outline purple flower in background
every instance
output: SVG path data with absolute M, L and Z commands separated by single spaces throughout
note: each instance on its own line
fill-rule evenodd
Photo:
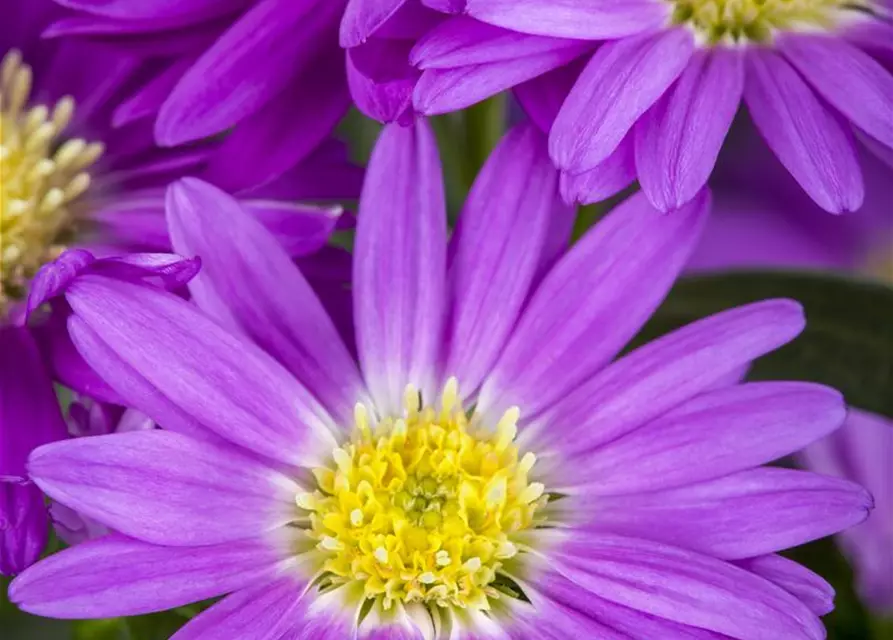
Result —
M 558 175 L 547 156 L 545 136 L 528 124 L 512 130 L 497 147 L 474 186 L 448 246 L 439 157 L 427 122 L 386 127 L 373 153 L 362 196 L 356 240 L 353 289 L 358 359 L 346 348 L 317 298 L 270 233 L 221 191 L 195 180 L 181 181 L 168 192 L 170 233 L 177 250 L 200 253 L 206 268 L 189 284 L 194 302 L 97 272 L 72 273 L 54 284 L 74 310 L 67 325 L 80 352 L 128 402 L 163 428 L 48 444 L 30 456 L 29 471 L 46 494 L 117 532 L 50 557 L 21 574 L 10 586 L 10 599 L 26 611 L 46 616 L 83 618 L 141 614 L 230 593 L 175 634 L 177 640 L 255 635 L 270 638 L 423 638 L 594 637 L 819 639 L 825 636 L 819 616 L 831 610 L 833 592 L 818 576 L 775 553 L 863 521 L 872 499 L 851 481 L 762 465 L 832 433 L 845 418 L 842 397 L 831 388 L 796 382 L 740 383 L 741 371 L 754 359 L 794 338 L 803 328 L 802 310 L 790 300 L 764 301 L 703 319 L 614 360 L 666 295 L 696 242 L 710 203 L 706 193 L 667 217 L 635 195 L 566 250 L 571 216 L 557 202 Z M 205 224 L 211 207 L 228 216 L 226 225 Z
M 838 213 L 859 208 L 864 194 L 854 137 L 888 155 L 893 144 L 893 58 L 890 0 L 727 1 L 723 0 L 468 0 L 426 4 L 451 6 L 463 14 L 441 24 L 421 40 L 411 52 L 411 61 L 423 71 L 413 94 L 416 109 L 426 115 L 459 109 L 512 86 L 532 117 L 550 130 L 550 155 L 564 174 L 564 194 L 570 201 L 597 202 L 637 178 L 650 201 L 663 210 L 674 209 L 694 197 L 705 184 L 742 99 L 764 139 L 799 184 L 821 208 Z
M 25 480 L 25 462 L 31 448 L 66 435 L 51 382 L 53 378 L 85 394 L 113 403 L 121 399 L 93 374 L 73 348 L 64 327 L 64 305 L 50 318 L 40 309 L 26 326 L 27 304 L 33 278 L 68 246 L 89 247 L 96 254 L 107 255 L 129 250 L 158 253 L 171 249 L 164 217 L 164 187 L 177 176 L 206 173 L 208 163 L 222 151 L 218 143 L 205 143 L 185 149 L 160 149 L 153 143 L 151 121 L 143 117 L 116 124 L 116 111 L 128 103 L 135 82 L 146 70 L 146 64 L 134 56 L 115 56 L 102 44 L 73 40 L 63 42 L 42 40 L 39 33 L 59 12 L 53 2 L 36 0 L 5 5 L 0 33 L 0 300 L 0 340 L 4 344 L 0 375 L 0 460 L 0 503 L 4 541 L 0 571 L 12 574 L 36 559 L 46 539 L 47 517 L 40 492 Z M 334 198 L 354 195 L 359 185 L 358 171 L 347 163 L 342 149 L 333 143 L 321 146 L 308 162 L 265 186 L 238 194 L 243 205 L 272 231 L 289 252 L 320 274 L 313 284 L 332 278 L 331 261 L 349 265 L 349 257 L 330 248 L 320 253 L 341 215 L 340 207 L 304 207 L 291 200 L 298 197 Z M 166 256 L 144 254 L 140 268 L 168 268 Z
M 827 438 L 809 446 L 799 457 L 803 464 L 816 472 L 853 480 L 868 488 L 875 497 L 876 509 L 867 521 L 841 534 L 839 540 L 844 552 L 854 565 L 859 592 L 866 603 L 878 613 L 890 615 L 893 611 L 893 487 L 890 480 L 890 462 L 893 458 L 893 422 L 886 418 L 851 408 L 847 420 L 841 429 Z
M 131 110 L 157 116 L 154 129 L 157 142 L 168 147 L 229 131 L 221 152 L 208 166 L 208 178 L 230 191 L 257 186 L 290 170 L 323 142 L 350 106 L 345 75 L 343 52 L 338 45 L 338 27 L 346 0 L 57 0 L 59 4 L 79 11 L 56 22 L 49 30 L 49 35 L 97 38 L 113 42 L 118 50 L 152 57 L 156 66 L 128 105 L 118 110 L 117 117 L 126 121 Z
M 714 196 L 713 213 L 689 263 L 689 268 L 695 271 L 715 271 L 732 269 L 769 267 L 847 271 L 893 283 L 893 169 L 863 149 L 860 158 L 865 179 L 865 201 L 861 209 L 848 216 L 817 216 L 819 207 L 806 196 L 767 147 L 759 140 L 749 135 L 750 129 L 736 127 L 732 144 L 721 156 L 712 181 Z

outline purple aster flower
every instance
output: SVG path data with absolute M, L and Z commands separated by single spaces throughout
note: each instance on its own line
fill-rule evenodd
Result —
M 469 0 L 454 3 L 435 2 L 465 14 L 438 25 L 413 48 L 411 59 L 423 72 L 415 88 L 414 105 L 423 114 L 449 112 L 516 85 L 522 102 L 550 131 L 550 155 L 564 174 L 566 198 L 586 202 L 604 198 L 602 173 L 623 178 L 627 185 L 637 177 L 650 201 L 662 210 L 673 209 L 693 198 L 705 184 L 742 99 L 763 137 L 804 191 L 822 208 L 836 213 L 858 209 L 864 194 L 854 137 L 888 155 L 893 144 L 893 58 L 890 0 L 769 0 Z
M 858 587 L 864 601 L 879 613 L 893 614 L 893 497 L 890 480 L 890 461 L 893 457 L 893 421 L 877 415 L 850 408 L 844 427 L 829 437 L 809 446 L 799 457 L 804 465 L 816 472 L 853 480 L 870 489 L 875 497 L 876 509 L 867 521 L 841 534 L 839 540 L 844 552 L 855 566 Z
M 715 199 L 714 210 L 689 264 L 691 270 L 710 271 L 755 267 L 774 267 L 842 270 L 893 282 L 893 170 L 885 163 L 863 150 L 860 158 L 865 179 L 865 200 L 861 209 L 848 216 L 816 216 L 819 207 L 806 196 L 764 144 L 747 135 L 748 128 L 736 129 L 734 144 L 721 156 L 713 181 Z M 753 189 L 753 183 L 760 184 L 760 189 Z
M 345 77 L 344 56 L 338 44 L 338 27 L 346 2 L 342 0 L 111 0 L 57 0 L 60 5 L 79 11 L 56 22 L 48 33 L 53 36 L 74 35 L 112 41 L 118 49 L 152 56 L 156 62 L 154 73 L 148 75 L 134 98 L 142 113 L 156 114 L 155 135 L 160 145 L 176 145 L 229 131 L 220 156 L 208 166 L 210 179 L 231 191 L 251 187 L 284 173 L 304 159 L 326 138 L 351 105 Z M 230 158 L 242 159 L 234 167 Z
M 179 631 L 176 640 L 217 637 L 312 638 L 555 638 L 582 637 L 819 639 L 825 634 L 818 616 L 831 609 L 832 591 L 820 578 L 775 553 L 860 522 L 870 507 L 869 495 L 852 481 L 762 465 L 835 431 L 846 414 L 840 394 L 820 385 L 792 382 L 740 383 L 740 372 L 750 361 L 792 339 L 803 328 L 802 310 L 790 300 L 762 302 L 711 316 L 612 361 L 660 303 L 689 255 L 710 205 L 706 193 L 667 217 L 635 195 L 567 250 L 568 223 L 556 211 L 558 174 L 547 157 L 545 136 L 526 124 L 508 134 L 480 173 L 448 247 L 439 155 L 426 122 L 385 128 L 371 159 L 360 207 L 353 280 L 358 358 L 352 357 L 312 292 L 269 232 L 221 191 L 193 180 L 171 187 L 169 217 L 174 245 L 198 251 L 207 267 L 190 284 L 192 296 L 213 318 L 180 297 L 97 273 L 72 272 L 56 286 L 74 310 L 68 325 L 78 349 L 124 398 L 164 428 L 51 443 L 32 453 L 28 470 L 47 494 L 118 532 L 51 556 L 20 575 L 10 586 L 10 600 L 36 615 L 82 618 L 140 614 L 230 593 Z M 227 216 L 226 225 L 203 224 L 211 206 Z
M 152 140 L 151 123 L 143 117 L 116 123 L 115 112 L 128 101 L 135 82 L 146 70 L 146 63 L 136 56 L 115 56 L 102 44 L 74 40 L 63 42 L 41 40 L 40 32 L 58 14 L 52 2 L 37 0 L 4 6 L 0 37 L 0 330 L 4 356 L 0 371 L 0 430 L 3 551 L 0 572 L 17 572 L 37 557 L 46 538 L 47 521 L 41 493 L 25 479 L 25 462 L 31 448 L 66 435 L 51 383 L 53 377 L 80 392 L 114 403 L 121 399 L 88 368 L 72 346 L 64 327 L 64 314 L 48 317 L 41 309 L 26 325 L 27 303 L 33 277 L 68 246 L 89 246 L 97 254 L 107 255 L 129 250 L 152 252 L 134 259 L 107 263 L 101 268 L 170 269 L 170 257 L 158 254 L 171 249 L 164 217 L 164 187 L 176 176 L 205 173 L 212 158 L 220 158 L 220 145 L 206 143 L 185 149 L 159 149 Z M 350 196 L 359 185 L 356 170 L 348 165 L 340 147 L 330 144 L 321 146 L 307 163 L 262 187 L 239 193 L 240 201 L 275 234 L 290 253 L 315 270 L 314 286 L 338 277 L 330 262 L 345 262 L 345 256 L 331 249 L 319 253 L 342 214 L 339 208 L 298 206 L 292 198 Z

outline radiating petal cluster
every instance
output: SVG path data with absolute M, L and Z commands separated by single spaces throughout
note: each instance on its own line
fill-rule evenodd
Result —
M 841 395 L 822 385 L 791 382 L 741 383 L 742 372 L 752 360 L 794 338 L 803 327 L 802 310 L 790 300 L 769 300 L 711 316 L 617 357 L 667 293 L 695 244 L 710 205 L 707 193 L 668 217 L 638 195 L 623 204 L 567 249 L 569 226 L 543 133 L 527 123 L 512 130 L 497 147 L 472 190 L 448 251 L 441 172 L 431 129 L 421 120 L 410 127 L 386 126 L 372 156 L 360 206 L 355 248 L 353 300 L 358 356 L 352 356 L 317 298 L 271 234 L 229 195 L 197 179 L 178 182 L 168 192 L 168 218 L 175 247 L 202 247 L 209 268 L 188 281 L 192 302 L 109 271 L 79 271 L 52 288 L 73 309 L 68 328 L 79 352 L 123 399 L 162 428 L 81 438 L 41 447 L 31 455 L 28 469 L 35 483 L 52 498 L 116 532 L 52 556 L 21 574 L 11 585 L 10 599 L 29 612 L 61 618 L 136 615 L 230 594 L 186 625 L 174 638 L 238 637 L 250 619 L 271 638 L 323 637 L 412 638 L 596 637 L 635 630 L 651 637 L 823 638 L 819 616 L 831 609 L 830 589 L 820 578 L 776 553 L 862 521 L 871 507 L 871 496 L 851 481 L 765 465 L 834 432 L 846 417 Z M 200 224 L 210 208 L 225 214 L 228 225 Z

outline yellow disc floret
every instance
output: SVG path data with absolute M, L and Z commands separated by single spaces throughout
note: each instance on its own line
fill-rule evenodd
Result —
M 513 539 L 518 533 L 540 524 L 539 509 L 545 504 L 544 485 L 527 480 L 536 458 L 531 452 L 521 456 L 514 442 L 519 411 L 510 408 L 492 431 L 472 427 L 459 399 L 456 381 L 452 379 L 445 385 L 440 408 L 422 407 L 419 394 L 411 387 L 405 392 L 405 415 L 372 423 L 364 406 L 358 405 L 355 418 L 356 426 L 351 440 L 333 451 L 331 465 L 313 470 L 319 489 L 297 496 L 298 506 L 310 512 L 309 534 L 324 557 L 325 580 L 333 586 L 361 583 L 365 598 L 380 603 L 386 610 L 398 602 L 488 610 L 492 599 L 501 597 L 499 572 L 504 563 L 520 552 Z
M 57 256 L 72 226 L 72 205 L 90 186 L 90 176 L 84 171 L 96 161 L 103 151 L 102 145 L 78 139 L 60 140 L 61 134 L 72 118 L 75 103 L 69 96 L 59 100 L 51 109 L 41 105 L 27 108 L 32 82 L 32 69 L 23 63 L 20 53 L 14 50 L 5 55 L 0 66 L 0 314 L 12 302 L 23 298 L 27 281 L 45 263 Z
M 830 30 L 859 15 L 869 15 L 874 9 L 874 0 L 668 0 L 673 6 L 673 23 L 686 24 L 693 28 L 701 40 L 707 44 L 733 44 L 745 42 L 769 42 L 776 32 L 798 30 Z

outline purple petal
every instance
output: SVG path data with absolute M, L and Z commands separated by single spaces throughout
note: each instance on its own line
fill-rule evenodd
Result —
M 485 22 L 524 33 L 558 37 L 597 40 L 623 37 L 659 28 L 668 21 L 670 8 L 662 3 L 645 0 L 626 0 L 619 2 L 612 0 L 467 0 L 466 11 L 471 16 Z
M 588 60 L 582 58 L 568 64 L 536 77 L 515 87 L 513 91 L 515 97 L 530 119 L 545 132 L 549 132 L 565 99 L 574 85 Z
M 211 638 L 237 638 L 241 640 L 278 640 L 291 621 L 291 617 L 300 603 L 306 584 L 298 580 L 296 576 L 287 575 L 277 580 L 237 591 L 192 619 L 173 636 L 170 640 L 207 640 Z
M 829 434 L 843 423 L 846 411 L 842 396 L 831 388 L 810 383 L 792 382 L 765 382 L 730 386 L 700 395 L 642 427 L 606 444 L 595 451 L 581 452 L 575 460 L 585 460 L 584 468 L 574 474 L 573 485 L 586 485 L 587 491 L 600 495 L 618 495 L 672 488 L 712 479 L 779 459 Z M 685 464 L 685 460 L 697 460 L 698 464 Z
M 576 207 L 567 205 L 557 194 L 553 202 L 551 215 L 541 253 L 537 275 L 534 280 L 536 288 L 543 279 L 557 262 L 567 251 L 571 241 L 577 213 Z
M 126 404 L 120 395 L 111 388 L 84 359 L 74 346 L 68 332 L 66 315 L 59 309 L 55 309 L 49 318 L 32 329 L 43 355 L 45 363 L 53 379 L 74 391 L 94 399 L 113 404 L 122 405 Z
M 433 29 L 417 42 L 410 54 L 410 63 L 421 69 L 446 69 L 487 63 L 502 62 L 538 54 L 544 54 L 569 44 L 569 40 L 523 34 L 497 27 L 463 16 L 450 19 Z M 579 43 L 587 48 L 592 45 Z
M 347 78 L 351 95 L 358 108 L 364 115 L 385 123 L 395 122 L 406 123 L 411 116 L 412 94 L 420 73 L 409 65 L 406 58 L 410 43 L 406 41 L 376 39 L 347 52 Z M 360 66 L 364 57 L 386 58 L 392 67 L 387 75 L 367 75 Z
M 285 525 L 294 518 L 294 497 L 300 489 L 293 481 L 234 451 L 220 449 L 207 442 L 198 441 L 176 433 L 154 429 L 150 430 L 74 439 L 41 447 L 30 456 L 28 468 L 30 475 L 47 495 L 114 530 L 149 543 L 173 546 L 189 546 L 217 544 L 259 535 Z
M 635 153 L 638 176 L 643 189 L 657 208 L 666 211 L 676 209 L 694 196 L 706 184 L 742 97 L 744 84 L 743 58 L 739 51 L 720 48 L 696 52 L 676 83 L 638 122 L 635 129 Z
M 416 110 L 427 115 L 450 112 L 469 106 L 565 64 L 588 51 L 592 47 L 589 43 L 571 40 L 562 41 L 558 40 L 554 47 L 545 52 L 528 55 L 523 58 L 447 69 L 432 68 L 423 72 L 414 92 L 413 101 Z
M 882 612 L 893 606 L 893 547 L 889 544 L 893 533 L 893 489 L 889 480 L 889 462 L 893 454 L 893 424 L 888 418 L 851 408 L 844 427 L 833 435 L 807 448 L 800 457 L 801 462 L 817 472 L 856 480 L 874 494 L 876 510 L 867 521 L 858 526 L 843 532 L 838 540 L 855 569 L 859 593 L 872 608 Z
M 685 29 L 672 29 L 659 34 L 630 38 L 604 44 L 593 56 L 565 101 L 556 119 L 550 135 L 550 153 L 558 167 L 571 173 L 578 173 L 595 167 L 611 154 L 639 118 L 669 89 L 686 67 L 694 51 L 694 41 L 691 33 Z
M 219 435 L 258 453 L 287 464 L 314 463 L 334 445 L 334 439 L 327 427 L 330 419 L 304 388 L 269 356 L 251 343 L 230 334 L 188 302 L 165 292 L 93 275 L 80 277 L 69 287 L 67 298 L 78 319 L 93 331 L 96 337 L 128 367 L 130 376 L 138 375 L 164 396 L 163 402 L 178 408 L 180 413 Z M 165 427 L 165 421 L 142 406 L 134 405 Z M 91 365 L 102 371 L 93 360 Z
M 447 331 L 445 376 L 457 376 L 464 394 L 472 394 L 490 370 L 516 322 L 537 272 L 557 192 L 557 174 L 548 156 L 545 136 L 532 125 L 519 125 L 507 134 L 493 152 L 477 178 L 461 215 L 454 235 L 449 269 L 450 311 Z
M 67 429 L 61 415 L 52 382 L 44 366 L 35 340 L 27 328 L 12 326 L 0 327 L 0 419 L 0 483 L 7 481 L 23 481 L 27 479 L 25 464 L 28 456 L 33 449 L 44 444 L 67 437 Z
M 242 198 L 253 198 L 291 200 L 353 200 L 358 199 L 363 179 L 363 170 L 349 161 L 346 157 L 333 157 L 329 150 L 338 146 L 335 140 L 330 138 L 298 165 L 287 171 L 272 182 L 239 194 Z
M 88 251 L 81 249 L 70 249 L 61 254 L 57 259 L 41 267 L 31 282 L 27 304 L 27 314 L 29 315 L 51 299 L 61 294 L 73 280 L 79 274 L 95 261 L 95 257 Z
M 834 608 L 834 600 L 835 592 L 832 586 L 822 578 L 805 567 L 793 561 L 778 555 L 766 555 L 738 561 L 735 564 L 768 580 L 778 585 L 796 597 L 813 611 L 816 615 L 823 616 L 831 612 Z
M 315 0 L 260 0 L 206 51 L 183 77 L 160 110 L 156 128 L 156 136 L 160 143 L 169 146 L 199 139 L 221 132 L 254 113 L 286 87 L 302 67 L 311 61 L 335 20 L 340 7 L 338 3 Z
M 737 567 L 710 557 L 643 540 L 603 535 L 593 535 L 584 540 L 567 543 L 559 556 L 550 555 L 549 564 L 581 587 L 609 601 L 665 619 L 719 633 L 740 640 L 824 640 L 825 632 L 821 622 L 797 599 L 768 581 Z
M 523 416 L 530 418 L 570 392 L 610 360 L 635 334 L 666 295 L 694 245 L 709 208 L 709 195 L 705 194 L 671 216 L 658 213 L 640 193 L 631 197 L 586 234 L 555 266 L 534 294 L 480 395 L 478 409 L 494 417 L 512 405 L 519 405 Z
M 114 534 L 94 541 L 90 541 L 48 557 L 20 575 L 9 587 L 9 600 L 26 612 L 46 617 L 81 619 L 139 615 L 172 608 L 221 595 L 272 578 L 290 555 L 282 545 L 269 540 L 253 539 L 201 547 L 168 547 L 152 545 Z
M 172 254 L 130 254 L 125 256 L 96 259 L 90 252 L 80 249 L 72 249 L 64 252 L 59 258 L 42 266 L 33 280 L 28 300 L 28 314 L 32 313 L 39 307 L 54 297 L 63 293 L 66 289 L 79 275 L 89 272 L 136 283 L 145 282 L 159 285 L 165 289 L 174 290 L 184 286 L 200 270 L 200 262 L 197 258 L 188 259 Z
M 409 383 L 432 398 L 444 317 L 446 222 L 443 182 L 436 143 L 428 123 L 419 119 L 408 129 L 391 124 L 384 128 L 371 157 L 360 203 L 354 255 L 354 301 L 358 349 L 365 379 L 380 412 L 395 415 L 402 407 L 403 390 Z
M 348 0 L 340 26 L 340 45 L 344 48 L 356 47 L 364 43 L 408 1 L 406 0 Z
M 861 206 L 864 196 L 862 178 L 851 136 L 843 127 L 836 117 L 824 107 L 806 83 L 784 58 L 769 50 L 753 49 L 747 52 L 747 74 L 744 95 L 750 114 L 766 141 L 780 160 L 801 186 L 821 207 L 833 213 L 856 210 Z
M 893 73 L 867 54 L 839 37 L 802 34 L 785 34 L 777 40 L 777 47 L 807 81 L 825 100 L 866 133 L 887 147 L 893 147 Z
M 700 393 L 713 387 L 727 374 L 737 375 L 742 366 L 790 341 L 804 329 L 805 319 L 800 304 L 786 300 L 768 300 L 723 312 L 695 322 L 635 350 L 617 361 L 557 403 L 522 431 L 521 437 L 532 442 L 537 449 L 559 444 L 566 454 L 588 450 L 612 441 Z
M 0 481 L 0 559 L 0 575 L 16 575 L 37 561 L 45 548 L 48 538 L 49 520 L 43 494 L 36 485 L 30 483 L 24 484 Z
M 234 199 L 215 187 L 194 178 L 185 178 L 173 184 L 168 191 L 167 213 L 173 245 L 182 251 L 204 256 L 204 269 L 189 285 L 193 299 L 201 308 L 227 326 L 246 334 L 277 359 L 325 406 L 339 423 L 350 422 L 355 404 L 364 396 L 362 381 L 355 363 L 316 295 L 284 249 L 262 225 L 244 211 Z
M 560 182 L 562 196 L 567 203 L 580 204 L 593 204 L 605 200 L 630 186 L 636 178 L 636 172 L 634 148 L 634 136 L 630 132 L 611 154 L 593 169 L 577 174 L 562 172 Z
M 93 371 L 111 389 L 111 393 L 118 397 L 121 405 L 133 407 L 146 414 L 165 429 L 187 434 L 196 438 L 214 438 L 214 433 L 210 432 L 193 417 L 186 413 L 163 394 L 153 384 L 127 363 L 114 351 L 81 319 L 72 314 L 67 321 L 68 330 L 73 345 L 89 370 Z M 227 441 L 219 439 L 223 444 Z
M 240 201 L 241 208 L 260 222 L 290 256 L 297 257 L 313 254 L 325 247 L 344 213 L 343 209 L 338 206 L 323 207 L 310 205 L 296 204 L 286 201 L 253 199 Z
M 154 190 L 145 190 L 118 196 L 105 202 L 90 212 L 90 220 L 99 227 L 102 239 L 116 245 L 142 249 L 161 250 L 170 249 L 170 244 L 164 217 L 164 202 L 162 192 Z
M 638 640 L 671 638 L 675 640 L 721 640 L 712 632 L 680 624 L 627 607 L 615 604 L 581 588 L 560 574 L 548 570 L 536 576 L 535 584 L 521 583 L 533 603 L 534 615 L 531 637 L 542 637 L 554 640 L 576 637 L 604 640 Z M 569 617 L 573 617 L 579 626 L 571 627 L 568 632 L 552 634 L 557 626 Z M 581 635 L 571 632 L 575 627 L 585 633 Z
M 320 145 L 346 113 L 350 103 L 345 75 L 343 54 L 337 50 L 315 59 L 307 70 L 276 96 L 272 98 L 251 115 L 246 115 L 222 142 L 209 161 L 204 178 L 231 192 L 245 190 L 271 181 L 305 158 Z
M 58 4 L 76 10 L 80 10 L 102 16 L 127 20 L 161 19 L 182 24 L 204 21 L 237 11 L 249 4 L 250 0 L 189 0 L 185 3 L 181 0 L 58 0 Z
M 673 489 L 618 496 L 580 495 L 567 505 L 569 516 L 583 523 L 576 537 L 586 540 L 598 531 L 654 540 L 726 559 L 741 559 L 783 550 L 844 530 L 865 520 L 872 506 L 871 496 L 860 486 L 852 482 L 806 472 L 767 467 L 745 471 L 708 482 Z
M 158 72 L 115 108 L 112 119 L 112 126 L 120 127 L 145 117 L 155 114 L 187 70 L 195 61 L 195 57 L 185 57 L 174 62 Z

